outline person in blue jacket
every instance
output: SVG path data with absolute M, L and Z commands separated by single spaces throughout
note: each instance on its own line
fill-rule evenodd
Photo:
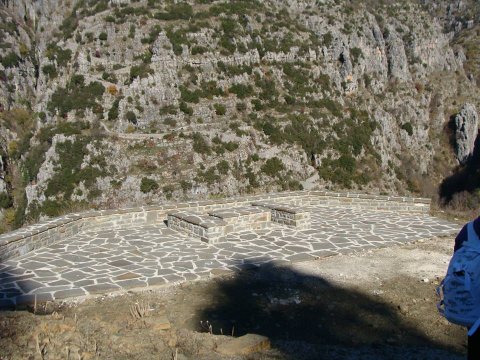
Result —
M 467 360 L 480 360 L 480 328 L 472 336 L 468 336 L 467 345 Z M 467 224 L 461 230 L 455 239 L 454 252 L 458 250 L 468 238 L 467 229 Z M 473 227 L 476 233 L 480 236 L 480 216 L 474 220 Z

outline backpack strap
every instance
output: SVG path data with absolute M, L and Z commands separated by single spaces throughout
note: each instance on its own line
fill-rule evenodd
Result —
M 480 318 L 476 320 L 476 321 L 468 331 L 468 336 L 473 336 L 478 329 L 480 325 Z
M 480 249 L 480 239 L 474 228 L 473 223 L 474 225 L 474 221 L 472 221 L 467 224 L 467 241 L 463 244 L 473 248 Z

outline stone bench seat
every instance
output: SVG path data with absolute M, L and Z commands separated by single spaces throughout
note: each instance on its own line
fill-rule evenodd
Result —
M 179 211 L 177 212 L 168 213 L 167 217 L 168 223 L 168 227 L 174 230 L 181 231 L 193 236 L 198 237 L 204 242 L 211 243 L 219 242 L 224 236 L 227 223 L 217 217 L 213 217 L 208 215 L 191 212 Z
M 271 220 L 271 212 L 263 208 L 247 207 L 237 207 L 239 208 L 223 209 L 209 212 L 209 216 L 221 219 L 228 224 L 226 229 L 226 234 L 232 232 L 237 232 L 251 230 L 258 230 L 267 228 Z
M 271 221 L 280 224 L 294 227 L 300 229 L 305 229 L 310 227 L 311 221 L 310 212 L 305 210 L 304 208 L 281 204 L 278 204 L 266 202 L 255 202 L 251 204 L 253 207 L 266 208 L 271 211 Z
M 168 214 L 169 216 L 173 216 L 179 219 L 184 220 L 192 224 L 207 228 L 218 226 L 224 226 L 227 224 L 219 218 L 210 216 L 207 214 L 203 214 L 192 212 L 180 211 L 178 212 L 173 212 Z
M 208 243 L 216 243 L 222 241 L 230 233 L 252 230 L 258 230 L 267 228 L 271 219 L 271 215 L 270 211 L 264 208 L 244 207 L 238 207 L 240 208 L 223 209 L 209 212 L 209 214 L 202 214 L 184 211 L 173 212 L 168 214 L 168 227 L 178 231 L 183 231 L 194 237 L 200 237 L 201 240 Z
M 237 207 L 235 208 L 225 209 L 221 209 L 209 212 L 209 215 L 217 217 L 224 219 L 235 218 L 241 216 L 251 215 L 256 214 L 265 213 L 265 210 L 263 209 L 252 207 Z

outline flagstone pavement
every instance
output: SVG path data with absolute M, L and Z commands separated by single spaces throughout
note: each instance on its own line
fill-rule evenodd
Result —
M 9 308 L 39 302 L 142 288 L 203 278 L 226 271 L 233 271 L 255 267 L 271 262 L 284 263 L 309 260 L 332 255 L 394 245 L 437 236 L 453 236 L 459 229 L 458 225 L 435 217 L 363 210 L 345 207 L 306 206 L 311 213 L 312 225 L 308 230 L 298 230 L 289 227 L 273 224 L 267 230 L 243 232 L 229 235 L 225 242 L 213 245 L 206 244 L 197 239 L 169 229 L 164 224 L 88 232 L 83 232 L 65 240 L 29 253 L 23 256 L 0 263 L 0 308 Z

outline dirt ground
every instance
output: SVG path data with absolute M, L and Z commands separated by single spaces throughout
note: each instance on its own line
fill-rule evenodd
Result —
M 436 238 L 406 245 L 368 251 L 351 255 L 344 255 L 290 265 L 267 266 L 260 269 L 219 275 L 211 279 L 150 290 L 78 300 L 69 303 L 40 305 L 33 311 L 0 312 L 0 359 L 167 359 L 172 360 L 205 359 L 464 359 L 467 334 L 464 329 L 450 324 L 437 314 L 435 289 L 446 270 L 453 246 L 453 238 Z M 267 336 L 271 342 L 271 349 L 245 355 L 223 356 L 216 351 L 218 346 L 248 332 Z

